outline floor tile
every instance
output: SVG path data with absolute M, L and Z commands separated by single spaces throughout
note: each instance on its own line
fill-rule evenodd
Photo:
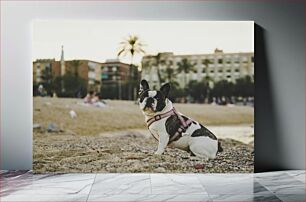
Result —
M 102 202 L 106 201 L 110 202 L 112 201 L 116 202 L 121 201 L 123 202 L 128 201 L 137 201 L 141 202 L 145 201 L 150 202 L 169 201 L 178 202 L 182 201 L 183 202 L 189 202 L 187 201 L 194 202 L 211 202 L 212 200 L 206 195 L 200 195 L 202 194 L 194 195 L 151 195 L 143 195 L 132 194 L 128 195 L 100 195 L 98 196 L 94 195 L 90 195 L 88 199 L 88 202 Z
M 289 172 L 286 172 L 288 175 L 293 177 L 293 178 L 302 182 L 305 183 L 306 176 L 305 175 L 305 171 L 293 171 Z
M 302 194 L 306 192 L 305 187 L 305 183 L 302 182 L 296 179 L 284 172 L 279 172 L 277 175 L 273 175 L 257 177 L 254 179 L 257 181 L 262 185 L 264 186 L 270 191 L 276 194 Z
M 123 194 L 151 194 L 151 190 L 150 175 L 148 174 L 97 174 L 96 178 L 91 190 L 91 195 L 102 195 L 106 194 L 110 195 Z
M 245 202 L 251 202 L 255 201 L 255 202 L 259 201 L 270 202 L 281 202 L 281 200 L 273 194 L 261 195 L 253 194 L 255 195 L 210 195 L 211 199 L 215 202 L 215 201 L 226 202 L 226 201 L 231 202 L 240 202 L 238 201 Z
M 305 201 L 305 171 L 294 171 L 284 171 L 264 173 L 248 174 L 56 174 L 34 175 L 28 171 L 4 171 L 0 172 L 1 188 L 0 193 L 1 201 L 85 201 L 88 197 L 88 201 L 184 201 L 274 201 L 295 202 Z
M 192 195 L 193 194 L 198 194 L 207 195 L 207 193 L 204 188 L 200 183 L 196 175 L 190 174 L 151 174 L 152 195 L 153 194 L 167 194 L 171 195 L 188 194 Z
M 303 194 L 290 194 L 292 195 L 284 194 L 277 194 L 276 196 L 284 202 L 305 202 L 306 196 L 305 198 L 305 193 Z
M 73 194 L 77 195 L 78 194 L 82 195 L 83 194 L 88 194 L 94 181 L 95 175 L 97 174 L 59 174 L 53 175 L 50 174 L 46 175 L 31 175 L 24 179 L 12 180 L 6 184 L 5 188 L 1 195 L 6 195 L 10 194 L 17 195 L 50 195 L 54 194 L 56 195 Z
M 239 174 L 234 174 L 230 175 L 226 174 L 211 174 L 207 175 L 203 174 L 205 175 L 200 175 L 198 176 L 199 180 L 204 187 L 208 194 L 216 195 L 223 194 L 238 194 L 251 195 L 254 193 L 254 189 L 258 192 L 263 190 L 262 185 L 254 183 L 251 175 Z
M 2 197 L 1 198 L 1 202 L 19 202 L 17 201 L 24 202 L 57 202 L 55 201 L 62 202 L 86 202 L 88 195 L 67 195 L 69 194 L 63 195 L 59 195 L 55 194 L 51 195 L 34 195 L 36 194 L 20 195 L 18 195 L 14 194 Z

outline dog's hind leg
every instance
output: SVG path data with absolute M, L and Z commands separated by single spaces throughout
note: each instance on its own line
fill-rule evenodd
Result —
M 207 137 L 194 137 L 190 139 L 189 147 L 190 151 L 197 156 L 206 159 L 214 159 L 216 156 L 218 149 L 218 142 L 217 140 L 213 140 Z

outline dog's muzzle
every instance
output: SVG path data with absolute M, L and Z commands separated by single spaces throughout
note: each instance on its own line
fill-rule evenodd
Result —
M 153 98 L 149 97 L 146 101 L 146 103 L 144 107 L 144 109 L 148 108 L 153 110 L 154 100 Z

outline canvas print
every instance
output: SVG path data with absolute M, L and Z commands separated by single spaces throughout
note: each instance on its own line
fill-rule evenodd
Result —
M 254 22 L 250 21 L 96 21 L 38 20 L 33 22 L 33 167 L 35 173 L 95 172 L 108 173 L 249 173 L 254 172 Z

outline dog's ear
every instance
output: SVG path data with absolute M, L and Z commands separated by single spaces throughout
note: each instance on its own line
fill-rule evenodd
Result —
M 164 97 L 168 97 L 168 96 L 170 89 L 170 85 L 171 84 L 167 83 L 163 85 L 162 84 L 160 91 L 166 96 Z
M 140 83 L 140 85 L 139 94 L 140 94 L 144 91 L 149 89 L 149 85 L 147 81 L 146 80 L 142 80 Z

